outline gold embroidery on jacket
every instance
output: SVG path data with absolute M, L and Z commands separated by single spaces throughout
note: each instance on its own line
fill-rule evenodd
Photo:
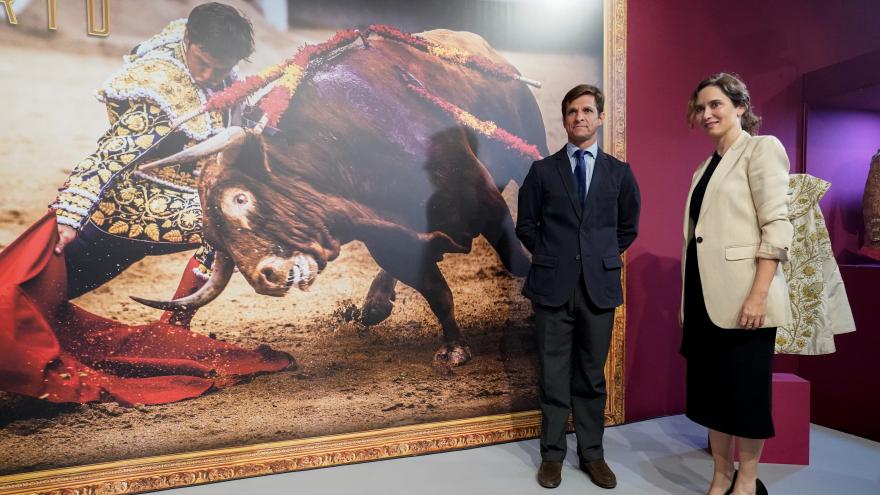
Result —
M 108 192 L 91 219 L 97 226 L 111 234 L 144 241 L 179 243 L 201 243 L 201 209 L 197 193 L 179 191 L 169 188 L 163 188 L 145 179 L 127 178 Z
M 833 256 L 829 235 L 821 211 L 818 207 L 818 201 L 830 187 L 830 183 L 808 175 L 798 174 L 790 177 L 790 188 L 792 192 L 789 215 L 795 230 L 789 259 L 782 266 L 789 289 L 792 313 L 791 323 L 786 327 L 779 327 L 777 331 L 776 352 L 794 354 L 804 353 L 818 329 L 823 323 L 823 294 L 826 282 L 823 275 L 823 264 Z

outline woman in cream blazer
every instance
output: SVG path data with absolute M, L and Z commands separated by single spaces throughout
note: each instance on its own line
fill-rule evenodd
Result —
M 774 435 L 770 406 L 772 366 L 776 327 L 787 324 L 790 318 L 789 297 L 780 262 L 786 260 L 794 231 L 788 219 L 788 184 L 789 162 L 782 144 L 773 136 L 755 136 L 760 119 L 752 113 L 749 93 L 742 81 L 733 75 L 721 73 L 700 82 L 689 101 L 688 116 L 692 126 L 699 125 L 713 140 L 717 149 L 694 173 L 684 217 L 682 267 L 683 286 L 680 318 L 683 328 L 682 353 L 687 360 L 687 416 L 708 428 L 715 467 L 708 495 L 768 493 L 757 477 L 757 466 L 764 440 Z M 738 442 L 741 462 L 739 472 L 733 468 L 733 442 Z

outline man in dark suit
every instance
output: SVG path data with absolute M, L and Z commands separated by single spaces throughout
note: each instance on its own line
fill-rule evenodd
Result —
M 603 152 L 597 145 L 598 132 L 604 120 L 604 96 L 598 88 L 583 84 L 571 89 L 562 100 L 563 122 L 569 142 L 558 152 L 533 164 L 520 189 L 516 232 L 523 244 L 532 254 L 532 266 L 522 292 L 533 304 L 540 362 L 539 397 L 542 414 L 541 452 L 542 463 L 538 473 L 539 485 L 553 489 L 561 482 L 561 469 L 566 450 L 566 429 L 569 410 L 573 412 L 581 468 L 597 486 L 608 488 L 616 487 L 616 477 L 605 462 L 602 444 L 606 395 L 604 368 L 610 344 L 615 308 L 623 303 L 621 281 L 621 254 L 637 236 L 640 202 L 638 186 L 629 165 Z

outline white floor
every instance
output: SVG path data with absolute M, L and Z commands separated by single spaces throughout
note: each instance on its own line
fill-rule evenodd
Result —
M 172 490 L 163 493 L 178 495 L 263 494 L 416 494 L 421 495 L 502 494 L 507 495 L 530 494 L 556 495 L 571 494 L 703 494 L 708 485 L 711 472 L 711 458 L 706 452 L 706 430 L 682 416 L 671 416 L 607 429 L 605 439 L 606 459 L 618 477 L 618 488 L 610 491 L 597 488 L 577 469 L 573 435 L 569 435 L 569 450 L 563 472 L 562 485 L 551 492 L 536 485 L 535 474 L 540 458 L 537 439 L 460 451 L 254 478 Z M 880 495 L 880 443 L 871 441 L 811 424 L 811 453 L 809 466 L 762 464 L 759 475 L 771 494 L 820 495 Z

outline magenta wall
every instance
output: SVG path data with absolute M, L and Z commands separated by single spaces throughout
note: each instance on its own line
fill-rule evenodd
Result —
M 643 206 L 640 237 L 629 251 L 626 420 L 632 421 L 684 411 L 684 362 L 677 352 L 681 337 L 677 320 L 680 289 L 680 259 L 683 207 L 694 168 L 713 151 L 711 142 L 697 130 L 689 131 L 684 118 L 686 102 L 695 84 L 708 75 L 721 70 L 738 72 L 748 82 L 758 113 L 765 118 L 762 133 L 775 135 L 783 141 L 794 166 L 801 160 L 799 135 L 802 121 L 801 78 L 804 73 L 880 48 L 880 31 L 876 26 L 880 5 L 874 0 L 833 1 L 827 0 L 740 1 L 735 8 L 720 9 L 718 3 L 690 0 L 628 0 L 627 103 L 627 159 L 632 163 L 642 190 Z M 776 368 L 797 373 L 801 358 L 788 357 L 779 361 Z
M 810 108 L 808 118 L 806 156 L 806 171 L 811 174 L 831 182 L 832 186 L 820 203 L 827 222 L 835 256 L 840 264 L 880 264 L 880 262 L 857 254 L 864 236 L 864 225 L 861 201 L 872 157 L 880 147 L 880 113 L 874 112 L 819 108 Z

